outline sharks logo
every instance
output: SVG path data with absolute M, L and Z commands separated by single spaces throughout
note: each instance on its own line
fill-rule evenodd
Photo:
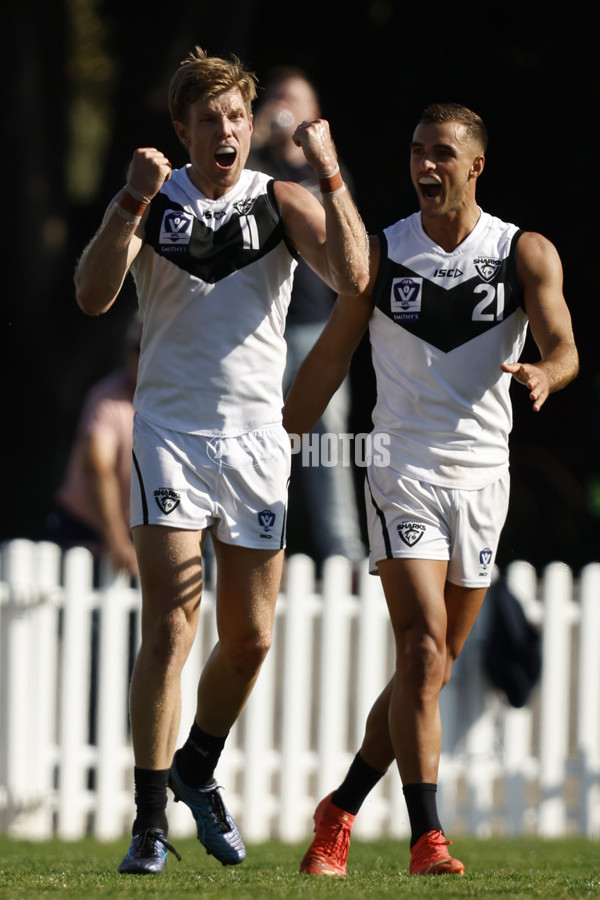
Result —
M 499 259 L 488 257 L 481 257 L 474 260 L 474 265 L 478 273 L 483 280 L 488 283 L 492 281 L 499 269 L 501 264 Z
M 168 515 L 174 511 L 180 503 L 181 497 L 179 493 L 174 490 L 166 488 L 161 488 L 154 491 L 154 497 L 158 506 L 164 514 Z
M 416 522 L 406 521 L 398 524 L 397 529 L 399 536 L 406 545 L 410 547 L 414 546 L 422 537 L 426 529 L 426 525 Z
M 252 209 L 256 201 L 256 198 L 248 198 L 241 200 L 237 201 L 233 204 L 233 208 L 238 215 L 243 216 L 247 215 Z

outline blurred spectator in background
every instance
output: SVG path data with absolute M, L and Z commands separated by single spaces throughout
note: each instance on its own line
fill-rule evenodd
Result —
M 122 367 L 106 376 L 91 388 L 85 399 L 74 443 L 67 466 L 65 477 L 56 494 L 54 507 L 47 519 L 47 537 L 65 549 L 75 546 L 85 546 L 97 557 L 107 556 L 115 570 L 128 572 L 133 578 L 139 574 L 130 529 L 130 488 L 132 452 L 133 398 L 136 383 L 141 335 L 141 325 L 137 312 L 126 332 L 125 359 Z
M 323 465 L 318 450 L 310 455 L 311 465 L 304 465 L 301 453 L 293 455 L 288 518 L 288 552 L 312 552 L 318 564 L 331 555 L 341 555 L 356 563 L 367 554 L 363 543 L 352 468 L 349 464 Z M 318 180 L 314 169 L 307 162 L 301 147 L 295 144 L 292 137 L 297 124 L 319 118 L 321 113 L 317 91 L 307 74 L 300 68 L 283 66 L 272 71 L 267 81 L 261 103 L 255 115 L 251 150 L 246 167 L 265 172 L 277 179 L 299 183 L 320 198 Z M 287 359 L 283 383 L 284 396 L 289 388 L 300 365 L 318 338 L 335 302 L 336 294 L 300 259 L 296 270 L 285 332 Z M 347 378 L 333 396 L 313 432 L 313 447 L 320 446 L 321 434 L 348 434 L 351 400 L 349 380 Z M 351 187 L 351 177 L 341 162 L 343 179 Z M 298 536 L 305 536 L 298 547 Z

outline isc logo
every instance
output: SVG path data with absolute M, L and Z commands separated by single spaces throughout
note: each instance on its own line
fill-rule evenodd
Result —
M 434 277 L 442 278 L 445 277 L 454 278 L 458 277 L 464 273 L 458 268 L 451 268 L 449 269 L 439 268 L 434 271 Z

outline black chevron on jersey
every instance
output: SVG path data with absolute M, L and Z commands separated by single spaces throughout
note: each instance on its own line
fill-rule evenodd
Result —
M 214 284 L 236 271 L 248 266 L 268 253 L 284 239 L 283 224 L 274 195 L 273 182 L 269 182 L 266 194 L 260 194 L 250 205 L 246 203 L 241 211 L 235 213 L 222 225 L 214 229 L 206 225 L 162 192 L 153 198 L 146 224 L 145 242 L 161 256 L 205 282 Z M 188 241 L 170 243 L 164 239 L 163 222 L 169 211 L 179 212 L 192 223 Z M 257 238 L 250 247 L 245 246 L 244 226 L 251 215 Z
M 396 324 L 445 353 L 452 351 L 506 320 L 523 303 L 516 275 L 514 256 L 516 244 L 521 231 L 513 239 L 509 255 L 500 262 L 492 277 L 486 272 L 486 279 L 478 275 L 451 287 L 442 287 L 422 274 L 390 259 L 387 255 L 387 241 L 385 234 L 381 234 L 381 262 L 374 290 L 375 305 Z

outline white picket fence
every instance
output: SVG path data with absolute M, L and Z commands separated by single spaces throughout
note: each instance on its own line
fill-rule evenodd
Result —
M 53 544 L 18 539 L 0 547 L 0 831 L 17 837 L 77 839 L 88 832 L 105 841 L 128 834 L 133 814 L 132 757 L 127 718 L 128 674 L 138 638 L 140 592 L 108 569 L 94 588 L 91 556 L 80 547 L 64 554 Z M 481 659 L 485 621 L 485 607 L 442 695 L 444 738 L 438 794 L 442 821 L 448 833 L 600 836 L 600 564 L 589 564 L 576 580 L 567 566 L 553 562 L 540 579 L 526 562 L 514 562 L 505 575 L 530 619 L 543 630 L 543 673 L 528 706 L 514 710 L 487 682 Z M 393 641 L 379 579 L 368 575 L 365 560 L 356 594 L 346 560 L 334 558 L 326 562 L 321 585 L 315 585 L 313 563 L 303 555 L 290 558 L 277 610 L 274 642 L 251 699 L 231 734 L 217 771 L 227 804 L 249 843 L 274 838 L 289 842 L 302 841 L 312 832 L 312 813 L 318 800 L 338 785 L 361 741 L 367 712 L 393 669 Z M 355 827 L 356 838 L 407 837 L 409 826 L 398 773 L 390 770 L 364 804 Z M 209 586 L 204 595 L 197 641 L 184 671 L 181 740 L 187 735 L 194 713 L 196 682 L 208 650 L 216 640 L 213 594 Z M 181 804 L 169 805 L 170 833 L 174 837 L 194 834 L 191 813 Z M 93 706 L 96 739 L 90 739 L 90 678 L 97 675 Z M 96 664 L 92 664 L 92 631 L 97 636 Z

